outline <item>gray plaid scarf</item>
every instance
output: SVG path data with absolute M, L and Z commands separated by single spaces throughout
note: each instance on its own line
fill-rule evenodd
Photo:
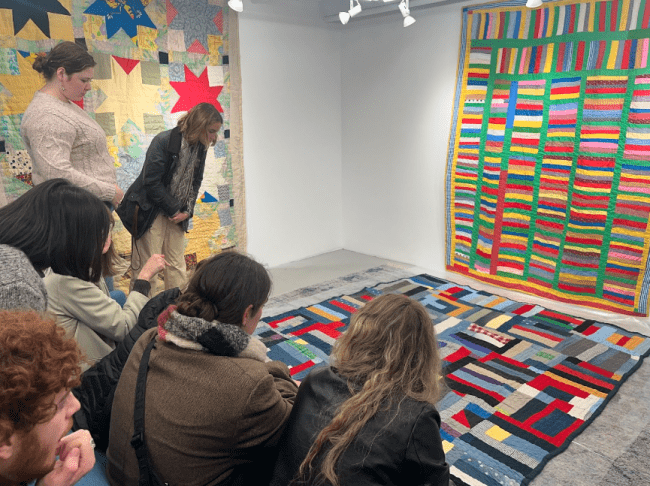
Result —
M 198 142 L 190 146 L 184 138 L 181 145 L 179 156 L 178 166 L 173 175 L 170 186 L 170 190 L 172 194 L 181 205 L 181 210 L 192 214 L 197 195 L 194 194 L 193 187 L 194 173 L 198 164 L 202 144 Z

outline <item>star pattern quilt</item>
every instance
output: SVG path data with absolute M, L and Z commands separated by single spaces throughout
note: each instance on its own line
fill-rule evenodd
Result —
M 648 263 L 650 200 L 650 75 L 648 64 L 650 2 L 645 0 L 547 1 L 538 9 L 526 9 L 524 1 L 499 2 L 463 8 L 459 66 L 446 176 L 447 232 L 446 269 L 495 285 L 561 301 L 628 315 L 648 316 Z
M 20 136 L 21 118 L 36 91 L 44 85 L 43 79 L 31 66 L 37 54 L 48 51 L 61 41 L 73 41 L 87 48 L 97 62 L 92 89 L 79 104 L 105 130 L 109 150 L 115 161 L 119 186 L 125 191 L 140 172 L 148 146 L 155 135 L 175 126 L 179 117 L 197 103 L 210 102 L 223 114 L 224 122 L 217 144 L 208 151 L 203 183 L 188 239 L 186 258 L 188 266 L 222 249 L 234 247 L 245 249 L 244 186 L 241 152 L 241 88 L 236 14 L 231 14 L 225 0 L 43 0 L 37 2 L 25 2 L 21 0 L 0 0 L 0 173 L 2 184 L 0 203 L 13 201 L 31 187 L 31 163 Z M 130 235 L 118 223 L 116 241 L 121 254 L 130 253 Z

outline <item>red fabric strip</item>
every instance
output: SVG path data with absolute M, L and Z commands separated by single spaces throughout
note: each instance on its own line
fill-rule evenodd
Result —
M 292 376 L 299 373 L 304 370 L 309 368 L 314 365 L 314 361 L 310 360 L 306 362 L 295 366 L 290 369 L 290 373 Z
M 572 94 L 579 93 L 580 91 L 580 86 L 578 83 L 576 86 L 562 87 L 553 88 L 551 91 L 551 94 Z
M 602 65 L 606 48 L 606 41 L 600 41 L 599 44 L 598 51 L 598 55 L 596 65 L 596 69 L 602 69 Z
M 585 48 L 585 42 L 581 40 L 578 44 L 578 47 L 576 59 L 576 71 L 579 71 L 583 69 L 584 52 Z
M 566 44 L 564 43 L 560 43 L 559 45 L 557 61 L 556 69 L 558 72 L 562 72 L 563 63 L 564 55 Z
M 278 324 L 282 323 L 283 322 L 294 318 L 296 316 L 289 316 L 282 319 L 277 320 L 269 322 L 269 326 L 273 328 L 277 328 Z
M 495 226 L 495 232 L 493 242 L 490 266 L 490 274 L 496 274 L 496 270 L 498 261 L 498 253 L 502 230 L 503 214 L 503 210 L 506 190 L 507 176 L 507 171 L 501 171 L 500 175 L 497 207 L 494 228 Z
M 336 301 L 332 301 L 329 303 L 344 310 L 351 313 L 356 313 L 357 309 L 351 306 L 335 300 Z
M 459 350 L 447 356 L 444 360 L 450 363 L 456 362 L 457 361 L 470 355 L 471 353 L 469 350 L 462 346 Z
M 555 342 L 560 342 L 564 339 L 560 337 L 559 337 L 529 328 L 524 327 L 519 325 L 514 325 L 513 328 L 529 333 L 551 340 Z

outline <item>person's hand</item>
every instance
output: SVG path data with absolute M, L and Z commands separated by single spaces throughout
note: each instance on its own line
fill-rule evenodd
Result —
M 122 201 L 124 197 L 124 193 L 119 186 L 116 185 L 115 188 L 116 188 L 114 197 L 113 198 L 111 202 L 114 208 L 117 208 Z
M 173 223 L 179 223 L 185 220 L 189 217 L 189 214 L 184 212 L 181 212 L 177 213 L 173 216 L 168 219 Z
M 53 470 L 37 482 L 37 486 L 70 486 L 75 484 L 92 469 L 95 463 L 94 446 L 90 433 L 86 430 L 78 430 L 60 439 L 57 451 L 59 458 L 56 462 Z
M 138 279 L 149 280 L 164 268 L 170 264 L 164 260 L 164 255 L 160 254 L 153 254 L 147 261 L 138 275 Z

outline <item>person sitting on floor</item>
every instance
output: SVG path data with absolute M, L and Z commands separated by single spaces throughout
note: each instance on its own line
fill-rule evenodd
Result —
M 75 341 L 64 336 L 64 331 L 56 325 L 55 320 L 33 311 L 2 311 L 0 313 L 0 484 L 9 486 L 25 484 L 30 481 L 37 480 L 36 486 L 66 486 L 73 485 L 92 469 L 95 462 L 92 439 L 88 431 L 80 430 L 68 435 L 72 422 L 72 416 L 79 408 L 79 403 L 69 390 L 79 382 L 81 354 Z M 2 306 L 11 306 L 13 302 L 3 302 Z
M 48 296 L 42 277 L 45 269 L 62 265 L 54 261 L 56 244 L 66 240 L 66 227 L 62 219 L 65 213 L 64 208 L 57 205 L 63 194 L 78 193 L 82 190 L 61 179 L 55 179 L 45 182 L 29 191 L 12 203 L 0 209 L 0 308 L 11 309 L 21 308 L 42 311 L 46 309 Z M 155 325 L 155 321 L 138 317 L 137 323 L 114 349 L 94 365 L 82 373 L 81 384 L 73 388 L 72 392 L 82 405 L 73 417 L 73 430 L 88 429 L 100 450 L 105 451 L 108 444 L 111 408 L 114 391 L 125 363 L 134 344 L 149 325 Z M 139 292 L 131 292 L 129 298 L 139 306 L 149 298 Z M 152 311 L 146 303 L 140 314 L 150 315 Z M 109 302 L 109 306 L 116 307 L 120 304 Z M 83 227 L 83 223 L 75 219 L 79 226 Z M 56 252 L 59 257 L 66 253 Z M 97 211 L 102 218 L 104 212 Z
M 302 382 L 288 423 L 279 445 L 279 453 L 271 482 L 271 486 L 304 485 L 364 486 L 376 485 L 415 486 L 424 485 L 447 486 L 449 482 L 449 468 L 445 460 L 440 431 L 440 417 L 434 406 L 441 388 L 441 363 L 432 322 L 425 308 L 419 303 L 403 295 L 383 295 L 368 303 L 353 315 L 348 328 L 333 346 L 330 366 L 313 370 Z
M 66 330 L 69 336 L 74 336 L 91 365 L 112 351 L 118 342 L 122 341 L 136 323 L 140 311 L 147 302 L 150 288 L 149 280 L 165 266 L 163 255 L 153 255 L 140 272 L 144 279 L 138 281 L 123 307 L 111 298 L 102 276 L 103 255 L 111 246 L 112 215 L 104 203 L 94 195 L 64 179 L 51 179 L 33 188 L 12 203 L 0 209 L 0 243 L 19 248 L 32 257 L 36 270 L 52 269 L 43 279 L 48 293 L 48 310 L 56 315 L 58 323 Z
M 275 445 L 289 416 L 297 389 L 286 364 L 268 359 L 266 346 L 253 335 L 271 288 L 270 278 L 264 267 L 247 256 L 228 250 L 199 263 L 185 290 L 178 297 L 169 290 L 152 299 L 151 304 L 164 309 L 157 317 L 158 328 L 146 331 L 134 346 L 120 378 L 113 403 L 109 438 L 107 476 L 111 485 L 138 486 L 140 475 L 138 456 L 148 463 L 148 470 L 163 483 L 191 486 L 205 485 L 266 484 L 271 470 Z M 134 435 L 134 420 L 143 425 Z M 140 384 L 139 372 L 143 372 L 146 382 Z M 136 393 L 143 393 L 136 402 Z

